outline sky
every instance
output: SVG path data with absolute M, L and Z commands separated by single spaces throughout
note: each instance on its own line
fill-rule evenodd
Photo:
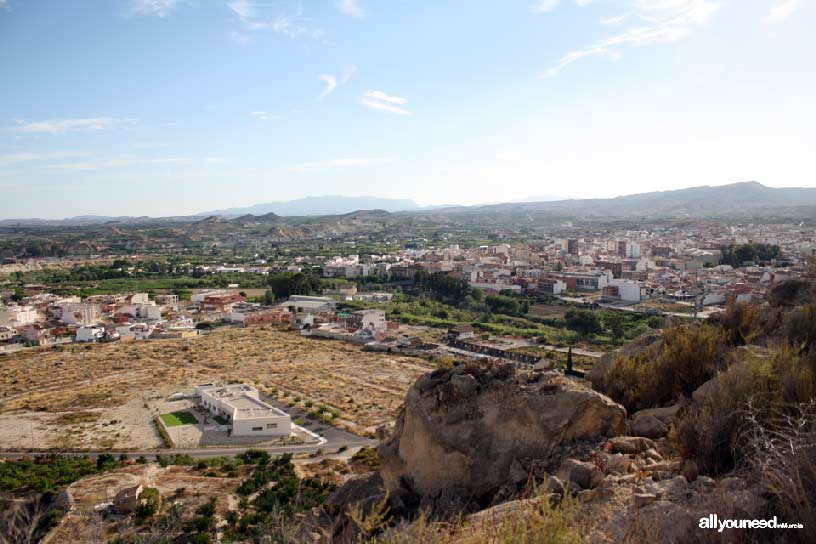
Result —
M 816 0 L 143 0 L 0 0 L 0 218 L 61 218 L 82 215 L 177 215 L 318 195 L 367 195 L 412 199 L 422 205 L 484 203 L 544 197 L 600 197 L 755 180 L 770 186 L 816 186 L 816 33 Z

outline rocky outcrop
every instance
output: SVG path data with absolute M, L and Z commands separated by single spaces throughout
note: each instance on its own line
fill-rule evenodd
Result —
M 421 505 L 433 508 L 442 503 L 452 504 L 470 500 L 489 502 L 491 496 L 506 483 L 522 476 L 518 468 L 529 466 L 529 460 L 546 458 L 560 445 L 573 441 L 619 435 L 625 431 L 625 409 L 608 398 L 556 373 L 514 372 L 510 365 L 478 366 L 459 365 L 449 370 L 440 370 L 420 377 L 408 391 L 405 404 L 391 436 L 380 445 L 381 472 L 385 488 L 393 495 L 409 494 L 419 498 Z

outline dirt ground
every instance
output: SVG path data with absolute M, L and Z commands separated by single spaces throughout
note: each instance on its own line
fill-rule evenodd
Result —
M 419 375 L 434 369 L 433 365 L 421 359 L 361 351 L 359 346 L 338 341 L 303 338 L 294 333 L 267 328 L 223 329 L 194 339 L 176 339 L 89 345 L 76 345 L 0 356 L 0 444 L 8 448 L 52 448 L 79 447 L 152 448 L 162 444 L 152 424 L 153 415 L 161 412 L 162 399 L 175 392 L 188 391 L 196 384 L 212 382 L 245 382 L 271 393 L 275 391 L 280 400 L 305 407 L 323 405 L 339 414 L 337 421 L 359 435 L 393 419 L 408 387 Z
M 171 466 L 164 468 L 153 463 L 144 465 L 136 464 L 99 475 L 84 478 L 69 486 L 68 490 L 76 504 L 75 510 L 64 517 L 56 529 L 51 531 L 44 541 L 47 544 L 56 544 L 66 542 L 108 542 L 116 536 L 117 528 L 124 518 L 115 515 L 103 516 L 95 513 L 94 506 L 112 501 L 117 493 L 125 488 L 140 484 L 144 486 L 157 488 L 163 500 L 183 505 L 184 511 L 191 512 L 211 498 L 216 497 L 217 511 L 222 512 L 238 503 L 238 498 L 235 492 L 239 484 L 249 471 L 248 467 L 238 467 L 237 477 L 207 476 L 202 471 L 186 466 Z

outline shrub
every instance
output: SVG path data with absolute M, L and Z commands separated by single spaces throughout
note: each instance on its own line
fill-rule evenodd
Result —
M 812 400 L 807 403 L 784 405 L 767 417 L 750 406 L 746 412 L 745 432 L 742 436 L 751 465 L 761 477 L 766 487 L 774 496 L 774 506 L 785 514 L 786 521 L 802 523 L 804 527 L 816 527 L 816 422 L 816 401 Z M 802 530 L 791 536 L 803 542 L 808 541 Z
M 649 349 L 636 354 L 619 356 L 613 362 L 604 380 L 604 390 L 611 398 L 621 403 L 629 410 L 637 410 L 670 402 L 680 395 L 689 395 L 701 385 L 713 377 L 723 365 L 724 354 L 721 348 L 723 336 L 719 328 L 705 325 L 676 325 L 664 331 L 664 343 L 660 349 Z
M 808 362 L 789 348 L 781 348 L 764 357 L 748 355 L 732 363 L 728 370 L 720 374 L 705 398 L 694 403 L 681 420 L 676 435 L 678 446 L 685 457 L 693 458 L 702 472 L 713 474 L 723 473 L 733 468 L 747 456 L 746 445 L 740 442 L 739 437 L 747 422 L 746 409 L 750 406 L 752 419 L 763 422 L 774 416 L 777 406 L 807 402 L 816 397 L 816 375 Z

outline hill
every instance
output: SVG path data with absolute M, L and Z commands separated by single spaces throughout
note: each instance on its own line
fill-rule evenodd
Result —
M 313 196 L 282 202 L 275 202 L 259 204 L 247 207 L 230 208 L 206 212 L 199 215 L 219 215 L 229 217 L 248 215 L 262 216 L 271 213 L 282 216 L 299 216 L 338 215 L 350 213 L 359 210 L 368 210 L 379 209 L 392 212 L 418 210 L 419 206 L 414 201 L 407 199 L 396 199 L 367 196 L 354 197 L 335 195 L 327 196 Z

